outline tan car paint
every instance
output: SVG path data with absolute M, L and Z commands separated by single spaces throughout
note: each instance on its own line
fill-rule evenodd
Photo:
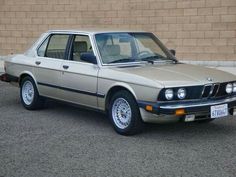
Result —
M 34 65 L 35 65 L 34 74 L 36 81 L 42 83 L 49 83 L 52 85 L 58 85 L 60 84 L 58 78 L 62 77 L 61 76 L 61 71 L 60 71 L 62 63 L 62 60 L 50 58 L 39 57 L 37 58 L 36 59 Z M 52 98 L 57 98 L 60 96 L 59 89 L 45 86 L 43 85 L 38 84 L 38 86 L 39 94 L 42 95 Z M 40 62 L 40 65 L 37 65 L 36 62 Z
M 185 64 L 160 64 L 150 65 L 151 64 L 141 67 L 120 68 L 114 69 L 119 71 L 122 73 L 129 73 L 132 79 L 132 75 L 137 76 L 143 77 L 145 79 L 149 79 L 155 82 L 156 83 L 161 83 L 163 86 L 168 87 L 182 86 L 197 85 L 203 85 L 209 83 L 223 82 L 231 80 L 235 80 L 235 76 L 231 74 L 221 71 L 204 67 Z M 208 81 L 207 78 L 212 78 L 211 82 Z M 138 83 L 142 83 L 141 81 Z
M 72 88 L 76 90 L 84 91 L 92 93 L 96 93 L 97 91 L 97 78 L 98 70 L 99 68 L 95 65 L 88 63 L 72 61 L 63 61 L 63 65 L 65 65 L 69 67 L 68 69 L 63 69 L 65 68 L 61 67 L 62 72 L 61 73 L 61 80 L 60 86 L 68 88 Z M 94 96 L 87 95 L 63 90 L 60 90 L 60 99 L 78 104 L 95 108 L 97 108 L 97 98 Z
M 217 82 L 231 81 L 236 80 L 235 76 L 225 72 L 207 68 L 190 65 L 182 64 L 159 63 L 155 64 L 138 64 L 133 67 L 123 67 L 126 65 L 106 66 L 101 64 L 99 55 L 94 40 L 94 32 L 89 33 L 94 52 L 99 61 L 97 65 L 85 63 L 38 57 L 36 51 L 37 47 L 46 36 L 52 32 L 42 34 L 41 40 L 39 39 L 26 54 L 9 57 L 6 62 L 7 73 L 11 75 L 19 77 L 25 73 L 31 75 L 35 81 L 39 91 L 40 95 L 74 103 L 84 105 L 102 110 L 105 110 L 105 103 L 109 90 L 115 87 L 120 86 L 125 88 L 130 91 L 137 100 L 156 102 L 159 91 L 165 87 L 200 85 L 211 83 L 211 81 L 207 81 L 208 77 L 212 78 L 214 83 Z M 60 86 L 104 95 L 104 97 L 97 97 L 73 92 L 73 93 L 55 88 L 42 86 L 37 85 L 37 82 L 43 82 L 58 85 Z M 152 122 L 157 120 L 157 116 L 161 119 L 164 117 L 151 114 L 140 108 L 140 110 L 142 117 L 145 122 Z M 40 60 L 41 64 L 40 67 L 34 62 Z M 63 69 L 63 65 L 67 65 L 69 66 L 68 70 Z M 74 32 L 72 33 L 80 34 L 80 32 Z M 64 35 L 65 31 L 62 32 Z

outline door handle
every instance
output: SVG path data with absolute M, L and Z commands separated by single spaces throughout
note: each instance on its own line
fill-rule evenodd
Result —
M 35 63 L 36 65 L 40 65 L 41 63 L 41 61 L 36 61 Z
M 63 65 L 63 66 L 64 69 L 68 69 L 70 67 L 66 65 Z

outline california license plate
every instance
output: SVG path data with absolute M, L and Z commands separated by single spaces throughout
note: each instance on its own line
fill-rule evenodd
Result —
M 228 104 L 223 104 L 221 105 L 211 106 L 211 118 L 218 118 L 228 116 Z

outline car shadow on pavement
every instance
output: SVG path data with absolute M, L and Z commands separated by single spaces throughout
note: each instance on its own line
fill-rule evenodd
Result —
M 144 127 L 143 135 L 146 136 L 152 134 L 157 134 L 163 136 L 174 136 L 175 138 L 180 137 L 187 137 L 192 138 L 200 136 L 210 137 L 214 136 L 217 137 L 221 136 L 230 135 L 235 131 L 235 125 L 230 122 L 235 121 L 232 117 L 228 117 L 230 118 L 219 119 L 209 123 L 204 123 L 192 122 L 188 123 L 182 122 L 173 123 L 165 124 L 146 124 L 145 129 Z
M 235 130 L 235 126 L 229 122 L 233 121 L 235 120 L 232 117 L 220 119 L 209 123 L 201 123 L 193 122 L 187 123 L 181 122 L 161 124 L 154 124 L 146 123 L 142 133 L 135 136 L 147 136 L 151 134 L 156 134 L 165 136 L 170 135 L 168 136 L 174 135 L 175 137 L 179 135 L 180 136 L 199 136 L 206 135 L 212 136 L 210 135 L 215 135 L 219 136 L 221 134 L 225 135 L 230 134 Z M 93 124 L 94 123 L 98 124 L 101 126 L 111 127 L 110 122 L 106 115 L 106 114 L 86 109 L 73 105 L 61 102 L 57 102 L 52 100 L 48 100 L 46 104 L 46 109 L 55 110 L 61 114 L 66 114 L 68 119 L 69 118 L 75 119 L 81 121 L 86 121 L 89 125 L 89 123 Z
M 109 124 L 109 121 L 104 113 L 97 111 L 85 108 L 77 105 L 59 101 L 57 101 L 49 99 L 49 100 L 46 101 L 44 109 L 51 110 L 51 111 L 55 110 L 61 114 L 66 114 L 67 116 L 67 118 L 74 118 L 78 120 L 89 121 L 87 122 L 93 121 L 100 122 L 105 124 Z

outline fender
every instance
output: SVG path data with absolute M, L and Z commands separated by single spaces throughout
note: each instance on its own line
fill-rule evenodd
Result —
M 109 96 L 109 94 L 108 94 L 111 90 L 112 89 L 115 87 L 122 87 L 126 89 L 133 95 L 136 100 L 137 100 L 137 97 L 132 87 L 126 83 L 121 82 L 117 82 L 113 83 L 113 84 L 109 86 L 109 90 L 108 88 L 105 94 L 104 92 L 105 96 L 104 98 L 98 98 L 98 105 L 99 109 L 106 111 L 104 110 L 106 110 L 106 106 L 107 100 Z
M 38 90 L 38 85 L 36 80 L 34 76 L 31 72 L 27 71 L 22 71 L 19 75 L 19 83 L 22 76 L 23 75 L 29 75 L 31 78 L 32 76 L 32 78 L 34 81 L 37 88 Z
M 118 86 L 119 88 L 119 86 L 122 87 L 126 88 L 127 90 L 131 92 L 131 93 L 137 101 L 137 97 L 133 89 L 129 84 L 121 82 L 116 82 L 114 83 L 109 87 L 108 92 L 113 88 Z M 107 98 L 107 93 L 106 96 Z

